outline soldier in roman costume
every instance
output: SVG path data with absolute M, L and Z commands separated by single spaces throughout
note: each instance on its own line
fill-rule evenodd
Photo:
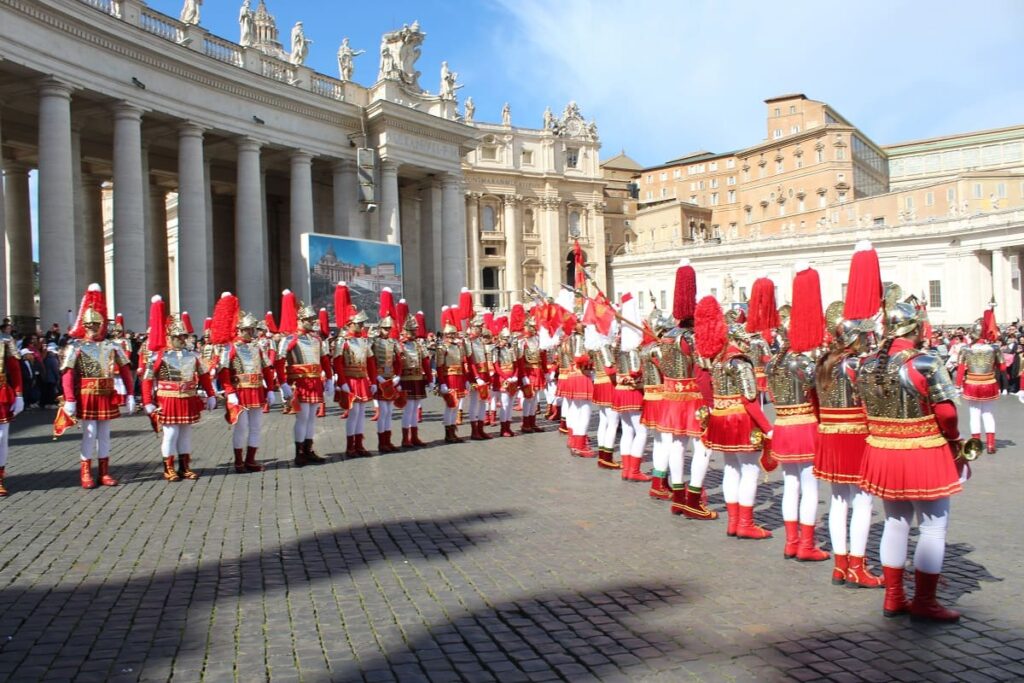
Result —
M 962 490 L 956 455 L 959 444 L 958 418 L 955 401 L 959 394 L 940 359 L 917 349 L 924 314 L 909 303 L 899 303 L 898 287 L 892 284 L 885 297 L 885 338 L 879 350 L 866 358 L 857 373 L 857 387 L 866 409 L 869 433 L 861 471 L 860 488 L 884 500 L 885 522 L 879 550 L 885 583 L 884 614 L 891 617 L 909 613 L 912 618 L 945 622 L 959 621 L 959 612 L 941 606 L 935 598 L 945 551 L 945 537 L 950 515 L 950 497 Z M 920 531 L 913 560 L 915 569 L 915 592 L 912 602 L 907 601 L 903 583 L 910 528 L 916 514 Z
M 595 456 L 589 445 L 588 430 L 592 411 L 593 383 L 591 376 L 593 364 L 586 345 L 583 323 L 577 321 L 573 332 L 562 341 L 562 351 L 570 360 L 562 391 L 563 400 L 568 402 L 567 424 L 569 431 L 569 449 L 571 454 L 580 457 L 590 458 Z
M 105 299 L 99 284 L 91 284 L 84 295 L 75 325 L 70 332 L 72 340 L 65 352 L 61 366 L 64 404 L 59 410 L 73 418 L 77 415 L 82 429 L 82 438 L 80 454 L 80 480 L 83 488 L 95 488 L 97 484 L 92 475 L 91 462 L 93 452 L 97 452 L 99 485 L 116 486 L 118 482 L 109 472 L 111 420 L 119 416 L 118 406 L 121 402 L 115 384 L 115 378 L 120 377 L 126 390 L 133 384 L 129 357 L 125 354 L 121 345 L 106 339 L 107 316 Z M 129 414 L 135 411 L 135 398 L 132 391 L 124 398 Z
M 142 397 L 147 414 L 152 415 L 158 411 L 162 432 L 161 453 L 164 465 L 164 478 L 169 482 L 198 479 L 199 475 L 191 469 L 192 440 L 192 425 L 198 422 L 204 403 L 207 410 L 216 408 L 216 398 L 209 374 L 205 372 L 199 354 L 187 348 L 188 332 L 177 317 L 166 318 L 163 300 L 158 296 L 153 296 L 150 314 L 150 334 L 148 340 L 150 356 L 142 378 Z M 206 392 L 205 402 L 199 394 L 199 387 Z M 175 456 L 178 456 L 178 470 L 175 469 Z M 158 409 L 154 395 L 159 403 Z
M 386 316 L 380 320 L 378 335 L 370 341 L 376 372 L 377 397 L 379 414 L 377 423 L 378 449 L 381 454 L 399 450 L 391 442 L 391 428 L 394 403 L 401 388 L 402 353 L 399 342 L 390 336 L 395 323 L 391 316 Z
M 598 412 L 598 424 L 596 438 L 599 456 L 597 465 L 601 466 L 603 453 L 614 451 L 620 416 L 613 406 L 613 398 L 615 393 L 617 376 L 618 346 L 614 329 L 609 331 L 609 336 L 600 335 L 594 324 L 586 326 L 584 333 L 590 359 L 590 365 L 593 369 L 593 393 L 591 403 Z M 624 454 L 629 453 L 633 434 L 631 426 L 623 425 L 622 443 L 625 447 Z
M 443 339 L 438 343 L 435 354 L 438 390 L 445 403 L 442 420 L 445 428 L 445 443 L 461 443 L 462 439 L 457 434 L 457 402 L 466 395 L 467 377 L 466 345 L 458 337 L 458 329 L 450 319 L 446 320 L 443 311 L 442 316 L 443 325 L 442 330 Z
M 490 340 L 485 338 L 482 316 L 475 316 L 470 322 L 470 327 L 465 343 L 465 353 L 469 374 L 468 399 L 469 403 L 468 412 L 471 428 L 471 440 L 484 440 L 492 438 L 484 431 L 484 419 L 493 378 L 490 354 Z
M 426 396 L 427 387 L 433 383 L 430 355 L 425 342 L 418 337 L 419 323 L 416 318 L 409 316 L 400 334 L 399 347 L 401 355 L 401 387 L 405 394 L 405 405 L 402 409 L 402 448 L 408 448 L 426 446 L 419 438 L 418 416 L 421 405 Z
M 627 294 L 622 298 L 621 311 L 624 321 L 620 329 L 620 336 L 615 361 L 615 385 L 612 397 L 612 406 L 616 425 L 621 424 L 620 451 L 621 478 L 626 481 L 653 481 L 653 477 L 642 473 L 640 468 L 647 439 L 647 427 L 640 421 L 644 397 L 640 346 L 643 340 L 642 333 L 628 323 L 638 324 L 640 318 L 636 302 L 631 295 Z M 612 457 L 615 435 L 613 430 L 609 440 L 611 446 L 599 454 L 598 466 L 608 469 Z
M 515 436 L 511 426 L 514 399 L 519 390 L 521 380 L 523 376 L 522 358 L 518 346 L 514 341 L 508 327 L 503 327 L 499 333 L 497 342 L 491 351 L 491 366 L 495 377 L 492 389 L 498 391 L 499 409 L 500 437 L 511 437 Z
M 17 349 L 13 338 L 8 334 L 0 332 L 0 498 L 8 495 L 4 480 L 9 448 L 9 432 L 10 424 L 14 418 L 24 410 L 22 373 Z
M 545 385 L 547 368 L 547 352 L 540 347 L 540 340 L 537 334 L 537 323 L 532 317 L 527 317 L 524 323 L 524 332 L 518 343 L 523 361 L 523 408 L 522 433 L 544 432 L 543 428 L 536 424 L 539 396 Z
M 980 439 L 984 430 L 987 452 L 991 454 L 996 452 L 996 427 L 992 407 L 994 401 L 998 400 L 1000 393 L 996 373 L 1006 371 L 1003 356 L 998 343 L 999 332 L 995 322 L 993 309 L 989 307 L 985 311 L 982 318 L 973 328 L 974 343 L 962 347 L 957 366 L 956 383 L 968 405 L 970 426 L 972 438 Z
M 342 406 L 349 410 L 346 426 L 346 457 L 365 457 L 371 454 L 364 446 L 365 413 L 366 406 L 378 390 L 377 379 L 377 370 L 371 340 L 363 335 L 363 327 L 367 319 L 366 313 L 357 310 L 347 321 L 343 335 L 334 346 L 334 371 L 338 378 Z
M 281 336 L 275 361 L 275 368 L 285 400 L 291 400 L 296 419 L 293 431 L 295 450 L 294 464 L 298 467 L 325 461 L 314 450 L 315 420 L 319 407 L 324 401 L 325 394 L 330 396 L 334 391 L 334 372 L 326 346 L 315 330 L 318 322 L 318 313 L 312 307 L 301 304 L 291 290 L 283 290 L 282 295 L 281 315 L 279 329 Z

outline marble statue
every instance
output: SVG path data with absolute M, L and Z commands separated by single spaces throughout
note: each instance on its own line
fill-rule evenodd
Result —
M 722 303 L 729 304 L 733 302 L 735 294 L 734 289 L 734 282 L 730 274 L 725 274 L 723 281 L 723 294 Z
M 295 65 L 303 65 L 308 55 L 309 45 L 313 42 L 305 37 L 302 21 L 297 21 L 291 32 L 291 52 L 288 60 Z
M 475 112 L 475 105 L 471 97 L 467 97 L 465 103 L 465 112 L 464 119 L 465 123 L 472 123 L 474 118 Z
M 200 7 L 203 0 L 185 0 L 180 16 L 180 21 L 187 25 L 198 25 L 200 22 Z
M 405 25 L 399 30 L 386 33 L 382 36 L 380 69 L 378 79 L 398 80 L 416 91 L 422 92 L 418 82 L 420 72 L 415 70 L 415 64 L 421 53 L 421 46 L 426 35 L 421 29 L 417 20 L 411 26 Z
M 364 54 L 366 50 L 354 50 L 350 45 L 348 37 L 345 37 L 338 51 L 337 56 L 340 78 L 343 81 L 351 81 L 354 70 L 354 57 Z
M 457 80 L 458 74 L 449 70 L 447 61 L 443 61 L 441 70 L 440 99 L 454 101 L 456 98 L 456 91 L 462 87 L 462 85 L 457 84 Z
M 555 126 L 555 122 L 553 114 L 549 105 L 545 110 L 543 116 L 543 130 L 553 130 Z
M 511 127 L 511 111 L 510 106 L 508 102 L 506 102 L 503 107 L 501 112 L 502 118 L 502 125 L 506 127 Z
M 244 47 L 252 46 L 254 39 L 254 13 L 251 7 L 251 0 L 244 0 L 240 10 L 239 17 L 240 37 L 239 44 Z

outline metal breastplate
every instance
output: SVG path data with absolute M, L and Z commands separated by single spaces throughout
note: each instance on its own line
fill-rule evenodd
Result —
M 260 346 L 257 342 L 240 342 L 234 343 L 235 355 L 231 362 L 231 368 L 237 373 L 248 374 L 261 373 L 265 365 L 263 352 Z
M 461 369 L 464 357 L 464 349 L 461 344 L 455 343 L 445 343 L 439 346 L 437 360 L 438 369 L 457 367 Z
M 514 347 L 503 347 L 505 348 L 494 347 L 492 357 L 494 363 L 507 373 L 511 373 L 515 369 L 515 365 L 518 359 L 518 355 Z
M 848 355 L 843 358 L 833 366 L 830 376 L 830 381 L 827 386 L 817 385 L 816 389 L 820 407 L 825 408 L 853 408 L 861 405 L 861 400 L 856 388 L 856 384 L 850 377 L 855 374 L 859 364 L 859 360 L 856 356 Z
M 128 362 L 116 345 L 106 341 L 82 341 L 75 344 L 74 351 L 77 357 L 73 360 L 80 377 L 87 378 L 101 378 L 112 377 L 117 371 L 120 365 Z
M 282 343 L 288 364 L 295 365 L 306 365 L 319 364 L 323 354 L 322 347 L 322 343 L 319 338 L 311 334 L 302 334 L 286 338 Z M 295 344 L 288 348 L 292 339 L 295 339 Z
M 539 367 L 541 363 L 541 351 L 539 341 L 536 337 L 529 337 L 523 341 L 522 352 L 525 363 L 528 367 Z
M 628 351 L 619 351 L 617 359 L 617 372 L 621 375 L 631 375 L 641 370 L 641 357 L 639 351 L 634 350 Z
M 660 344 L 656 342 L 652 342 L 642 347 L 639 353 L 641 365 L 642 380 L 645 386 L 656 386 L 662 384 L 663 380 L 661 373 L 654 361 L 657 359 L 660 363 Z
M 607 344 L 603 344 L 599 349 L 588 351 L 591 361 L 599 374 L 605 374 L 604 367 L 614 367 L 616 363 L 617 353 L 617 349 L 611 345 Z
M 661 342 L 659 350 L 661 372 L 664 377 L 675 379 L 693 378 L 693 362 L 691 357 L 680 347 L 678 338 L 670 338 L 666 341 Z
M 223 351 L 224 347 L 208 343 L 203 345 L 200 356 L 204 372 L 207 372 L 215 366 L 217 359 Z
M 483 340 L 479 338 L 468 340 L 467 347 L 468 355 L 474 364 L 481 364 L 486 362 L 488 358 L 487 350 Z
M 368 358 L 373 353 L 369 339 L 358 337 L 346 338 L 339 347 L 339 352 L 342 358 L 346 368 L 366 368 Z
M 156 379 L 164 381 L 183 382 L 196 381 L 196 376 L 198 356 L 193 351 L 183 350 L 179 351 L 173 350 L 163 351 L 162 358 Z
M 423 356 L 423 351 L 417 341 L 407 341 L 401 343 L 400 349 L 403 369 L 412 368 L 418 368 L 422 366 Z
M 559 345 L 557 353 L 558 355 L 558 366 L 560 370 L 567 370 L 572 365 L 573 361 L 572 355 L 568 345 L 568 340 Z
M 993 345 L 977 343 L 963 350 L 963 362 L 966 364 L 967 370 L 970 374 L 994 374 L 997 363 L 996 349 Z
M 877 353 L 868 356 L 857 373 L 857 388 L 862 398 L 868 417 L 891 418 L 919 418 L 927 414 L 922 405 L 923 397 L 912 383 L 907 372 L 906 365 L 918 351 L 910 349 L 891 356 L 885 370 L 879 373 L 880 360 Z
M 735 354 L 714 362 L 711 369 L 713 392 L 715 396 L 730 396 L 741 395 L 752 401 L 757 396 L 756 381 L 752 362 L 745 355 Z
M 808 394 L 814 385 L 814 362 L 806 355 L 785 351 L 770 360 L 765 368 L 766 379 L 774 401 L 777 406 L 790 406 L 808 403 L 810 399 Z
M 372 342 L 372 351 L 377 367 L 378 374 L 386 379 L 391 379 L 394 375 L 394 361 L 399 352 L 397 346 L 397 342 L 391 339 L 384 339 L 378 338 Z

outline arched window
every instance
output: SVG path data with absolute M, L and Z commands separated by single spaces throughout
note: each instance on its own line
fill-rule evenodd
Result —
M 487 232 L 491 232 L 495 231 L 495 211 L 493 207 L 485 204 L 482 211 L 482 231 Z
M 578 237 L 580 234 L 580 215 L 578 211 L 573 211 L 569 214 L 568 225 L 569 235 L 572 237 Z

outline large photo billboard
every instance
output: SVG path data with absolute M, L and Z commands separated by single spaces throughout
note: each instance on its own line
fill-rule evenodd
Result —
M 325 308 L 330 312 L 332 324 L 335 319 L 333 307 L 333 295 L 336 283 L 343 281 L 347 283 L 352 302 L 358 309 L 364 311 L 371 322 L 376 322 L 378 317 L 379 292 L 385 287 L 391 287 L 396 303 L 403 295 L 401 251 L 401 245 L 369 240 L 311 233 L 302 234 L 304 254 L 308 265 L 311 303 L 316 309 Z

